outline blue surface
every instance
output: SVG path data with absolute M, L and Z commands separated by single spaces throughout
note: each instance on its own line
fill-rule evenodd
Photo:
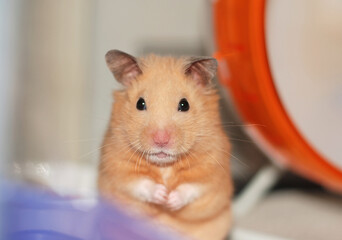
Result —
M 1 188 L 2 227 L 4 236 L 0 239 L 13 240 L 127 240 L 145 240 L 149 239 L 158 240 L 171 240 L 180 239 L 180 237 L 158 229 L 145 219 L 140 219 L 131 217 L 118 208 L 101 200 L 94 206 L 86 210 L 81 210 L 73 206 L 71 200 L 54 195 L 53 193 L 35 189 L 31 187 L 7 184 Z

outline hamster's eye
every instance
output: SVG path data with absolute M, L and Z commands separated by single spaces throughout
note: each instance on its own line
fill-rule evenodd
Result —
M 190 107 L 188 102 L 187 99 L 183 98 L 184 99 L 181 99 L 178 105 L 178 111 L 188 111 Z
M 137 100 L 136 108 L 141 111 L 146 110 L 146 104 L 144 99 L 140 97 L 138 101 Z

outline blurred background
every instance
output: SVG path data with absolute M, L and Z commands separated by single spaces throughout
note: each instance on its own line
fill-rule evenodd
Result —
M 100 146 L 109 118 L 112 101 L 112 91 L 120 88 L 105 65 L 104 56 L 109 49 L 119 49 L 136 56 L 150 53 L 180 55 L 212 55 L 216 50 L 214 34 L 212 1 L 204 0 L 143 1 L 137 0 L 61 0 L 57 1 L 35 0 L 0 0 L 0 169 L 3 176 L 18 180 L 23 180 L 51 187 L 57 192 L 65 195 L 96 196 L 96 180 Z M 266 37 L 270 63 L 279 95 L 292 120 L 301 132 L 318 151 L 329 159 L 337 169 L 342 170 L 341 136 L 342 108 L 342 3 L 338 0 L 268 0 L 266 11 Z M 223 122 L 229 123 L 226 129 L 233 145 L 232 172 L 237 196 L 255 175 L 272 161 L 260 150 L 246 133 L 245 124 L 237 113 L 230 92 L 220 87 Z M 290 209 L 277 205 L 272 200 L 268 206 L 265 200 L 249 218 L 241 221 L 241 226 L 263 232 L 299 239 L 312 239 L 289 234 L 292 230 L 283 227 L 290 219 L 285 213 L 298 211 L 302 207 L 297 205 Z M 280 181 L 276 181 L 273 191 L 284 189 L 299 189 L 320 191 L 327 195 L 315 197 L 304 195 L 303 199 L 313 199 L 325 212 L 342 214 L 340 197 L 327 192 L 319 185 L 290 172 L 281 170 Z M 336 231 L 330 240 L 342 233 L 334 224 L 342 218 L 326 215 L 328 232 Z M 271 227 L 273 216 L 267 206 L 285 210 L 274 213 L 283 216 L 282 221 Z M 300 197 L 291 194 L 291 201 L 302 201 Z M 276 195 L 275 201 L 284 197 Z M 265 220 L 265 225 L 260 224 L 260 219 Z M 308 221 L 303 217 L 299 222 Z M 297 231 L 307 232 L 307 228 Z M 327 203 L 317 200 L 323 198 Z

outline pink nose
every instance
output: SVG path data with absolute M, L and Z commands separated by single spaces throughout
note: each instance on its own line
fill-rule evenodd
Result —
M 168 131 L 164 130 L 158 130 L 154 133 L 153 138 L 153 140 L 156 146 L 157 145 L 159 147 L 163 147 L 167 145 L 169 143 L 170 139 L 170 133 Z

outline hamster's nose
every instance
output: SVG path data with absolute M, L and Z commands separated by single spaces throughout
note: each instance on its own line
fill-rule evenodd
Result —
M 153 134 L 153 138 L 154 144 L 158 146 L 159 147 L 163 147 L 167 146 L 170 140 L 170 133 L 168 131 L 164 130 L 158 130 Z

